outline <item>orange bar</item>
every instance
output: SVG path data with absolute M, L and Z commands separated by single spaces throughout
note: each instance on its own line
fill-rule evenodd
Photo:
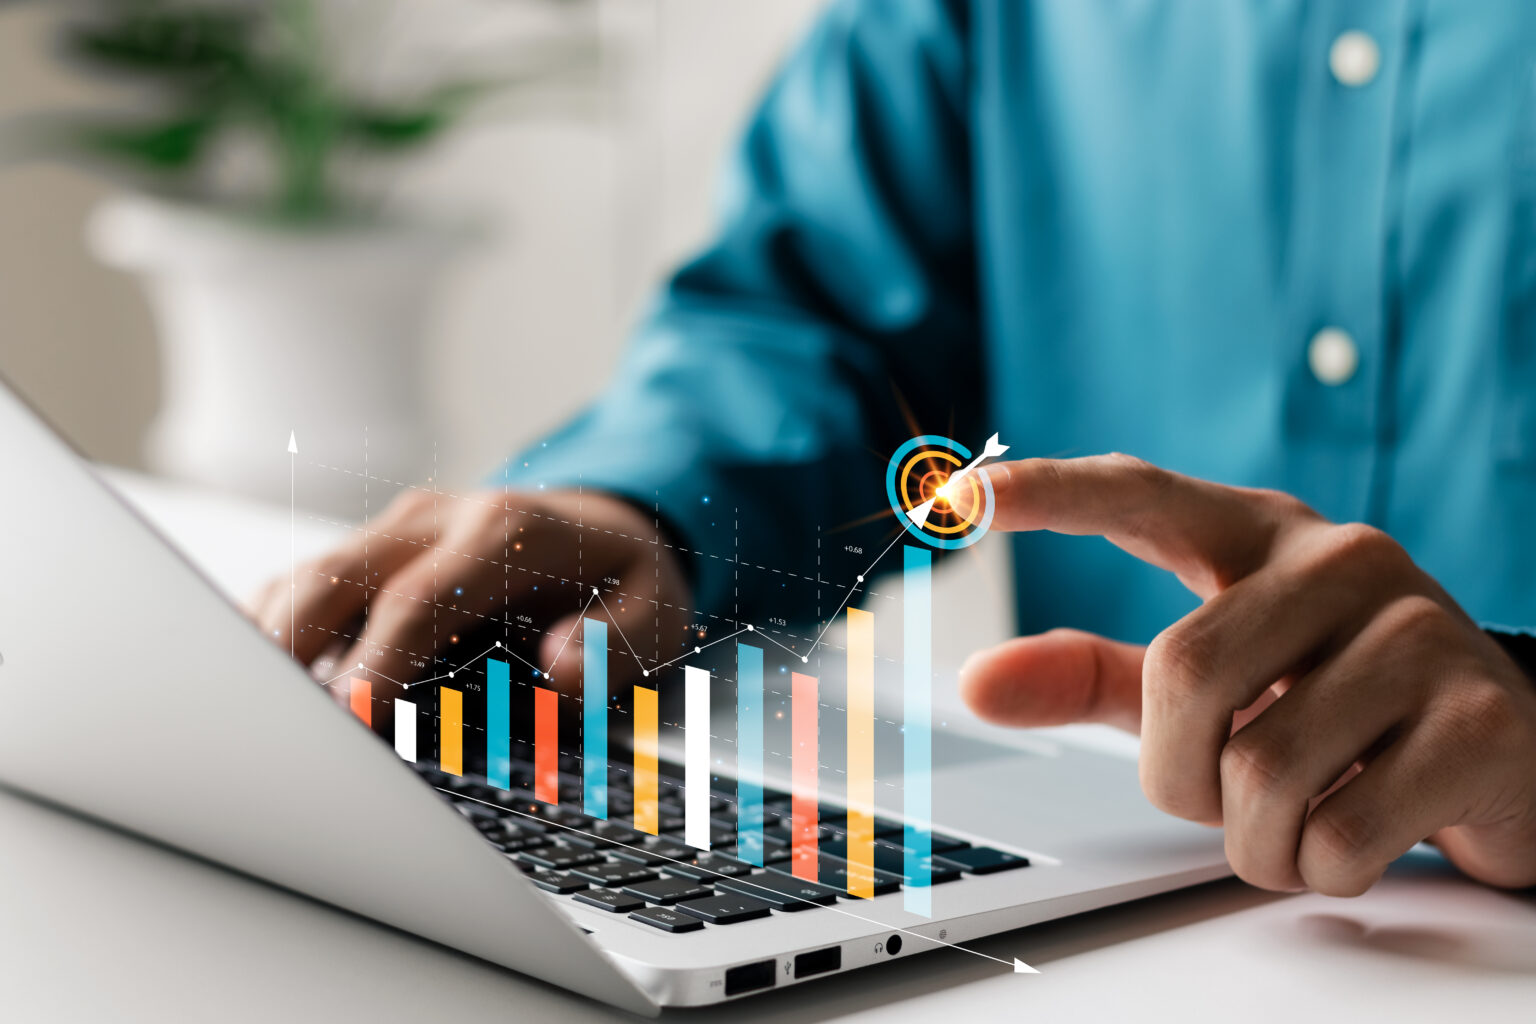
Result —
M 371 712 L 372 708 L 371 687 L 369 680 L 353 676 L 350 680 L 350 709 L 363 723 L 371 728 Z
M 658 789 L 658 719 L 658 694 L 656 690 L 634 686 L 633 786 L 634 790 L 633 828 L 655 836 L 659 830 Z
M 440 687 L 439 759 L 441 771 L 460 777 L 463 773 L 462 743 L 463 737 L 463 693 L 458 690 Z
M 873 856 L 874 764 L 873 737 L 874 665 L 874 614 L 850 607 L 847 612 L 847 717 L 848 893 L 855 897 L 872 898 L 874 894 Z
M 810 881 L 818 881 L 818 680 L 814 677 L 792 672 L 792 819 L 791 836 L 792 872 L 795 877 Z
M 535 727 L 534 758 L 534 794 L 536 800 L 550 804 L 559 804 L 558 785 L 558 695 L 556 691 L 540 687 L 534 687 L 535 707 L 534 711 Z

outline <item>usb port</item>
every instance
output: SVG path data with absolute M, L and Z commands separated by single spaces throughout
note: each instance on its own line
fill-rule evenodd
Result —
M 776 980 L 776 961 L 771 959 L 727 969 L 725 977 L 725 995 L 728 997 L 773 986 Z
M 799 979 L 838 970 L 841 965 L 841 946 L 835 946 L 800 954 L 795 957 L 794 978 Z

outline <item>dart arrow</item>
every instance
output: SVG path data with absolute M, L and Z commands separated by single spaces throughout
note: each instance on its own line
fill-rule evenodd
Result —
M 945 483 L 933 497 L 907 511 L 905 516 L 919 528 L 924 527 L 936 503 L 947 491 L 975 469 L 984 460 L 1001 456 L 1009 450 L 1009 446 L 999 443 L 999 434 L 994 434 L 986 441 L 983 452 L 977 456 L 968 464 L 948 478 Z

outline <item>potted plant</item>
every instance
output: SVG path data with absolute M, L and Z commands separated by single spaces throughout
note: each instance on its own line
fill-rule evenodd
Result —
M 499 17 L 510 7 L 563 9 L 512 33 L 488 32 L 475 60 L 460 47 L 440 76 L 423 75 L 422 62 L 397 52 L 393 76 L 349 76 L 349 45 L 377 46 L 380 18 L 399 15 L 399 3 L 309 0 L 104 0 L 66 5 L 58 34 L 61 57 L 83 72 L 107 79 L 124 103 L 108 111 L 66 111 L 35 115 L 0 132 L 0 145 L 11 158 L 56 157 L 109 174 L 129 187 L 96 210 L 89 235 L 100 259 L 141 275 L 163 342 L 162 409 L 147 441 L 147 460 L 157 470 L 268 497 L 287 493 L 287 468 L 281 452 L 292 429 L 309 438 L 307 456 L 361 471 L 379 479 L 411 480 L 423 470 L 429 430 L 419 377 L 421 333 L 439 273 L 470 236 L 469 217 L 405 212 L 382 198 L 378 170 L 437 141 L 480 99 L 525 82 L 591 66 L 591 35 L 569 1 L 497 5 L 496 13 L 444 0 L 420 0 L 435 19 Z M 337 473 L 331 493 L 310 493 L 310 504 L 356 513 L 363 481 Z M 497 71 L 477 75 L 494 45 Z

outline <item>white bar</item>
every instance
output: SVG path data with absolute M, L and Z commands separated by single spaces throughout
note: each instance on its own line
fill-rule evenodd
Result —
M 708 851 L 710 845 L 710 695 L 710 675 L 707 670 L 685 666 L 685 704 L 684 711 L 685 747 L 684 780 L 684 840 L 687 845 Z
M 394 726 L 395 750 L 401 758 L 414 763 L 417 758 L 417 740 L 416 707 L 414 703 L 396 698 L 394 702 Z

